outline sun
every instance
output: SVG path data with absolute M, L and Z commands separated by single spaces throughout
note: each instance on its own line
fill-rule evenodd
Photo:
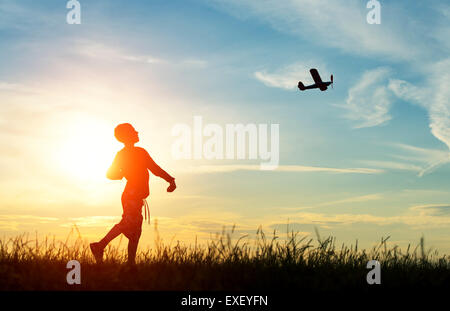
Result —
M 113 126 L 101 120 L 96 120 L 93 118 L 85 118 L 64 125 L 64 134 L 58 147 L 56 157 L 57 162 L 59 162 L 59 167 L 65 174 L 69 174 L 71 178 L 75 178 L 80 181 L 91 182 L 104 182 L 107 170 L 118 150 L 118 145 L 114 141 L 113 130 Z

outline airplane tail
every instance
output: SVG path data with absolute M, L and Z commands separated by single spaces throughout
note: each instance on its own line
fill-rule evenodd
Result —
M 306 89 L 303 83 L 301 81 L 299 82 L 298 83 L 298 88 L 302 91 L 304 91 Z
M 333 73 L 331 76 L 331 85 L 333 89 Z

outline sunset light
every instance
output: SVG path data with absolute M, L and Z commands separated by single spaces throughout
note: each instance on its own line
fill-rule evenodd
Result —
M 82 119 L 74 120 L 67 124 L 61 130 L 66 136 L 62 138 L 58 149 L 55 155 L 58 165 L 60 171 L 68 175 L 67 177 L 75 178 L 79 181 L 94 183 L 104 183 L 106 178 L 106 172 L 120 146 L 114 143 L 112 128 L 100 120 L 96 120 L 93 118 L 86 118 Z
M 113 0 L 0 0 L 0 289 L 28 290 L 65 289 L 97 290 L 120 289 L 143 291 L 173 289 L 192 292 L 179 307 L 218 310 L 228 301 L 223 296 L 200 306 L 194 294 L 197 290 L 290 290 L 301 293 L 324 288 L 371 290 L 381 284 L 396 289 L 406 284 L 450 285 L 450 1 L 352 0 L 155 0 L 135 1 Z M 80 277 L 66 282 L 67 269 L 74 271 L 81 267 Z M 246 303 L 267 300 L 254 297 Z M 272 306 L 268 299 L 270 310 L 288 310 Z

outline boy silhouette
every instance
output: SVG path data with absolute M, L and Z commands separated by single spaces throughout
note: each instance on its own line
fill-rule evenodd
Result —
M 175 179 L 157 165 L 150 156 L 145 149 L 133 145 L 139 141 L 138 133 L 129 122 L 117 126 L 114 131 L 115 138 L 124 144 L 124 148 L 117 153 L 112 164 L 106 174 L 107 178 L 114 180 L 120 180 L 125 177 L 127 182 L 121 198 L 123 210 L 122 220 L 110 230 L 103 239 L 98 242 L 90 244 L 90 248 L 94 256 L 97 263 L 101 263 L 103 259 L 103 252 L 108 243 L 122 233 L 128 238 L 128 264 L 134 265 L 138 243 L 141 233 L 143 219 L 142 212 L 142 207 L 145 205 L 147 209 L 145 198 L 149 195 L 149 170 L 155 175 L 162 178 L 170 184 L 166 192 L 173 192 L 176 188 Z

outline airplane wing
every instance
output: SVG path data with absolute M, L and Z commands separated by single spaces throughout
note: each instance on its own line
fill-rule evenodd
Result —
M 310 69 L 311 76 L 312 76 L 316 84 L 321 84 L 323 83 L 319 74 L 317 70 L 317 69 L 312 68 L 314 69 Z

